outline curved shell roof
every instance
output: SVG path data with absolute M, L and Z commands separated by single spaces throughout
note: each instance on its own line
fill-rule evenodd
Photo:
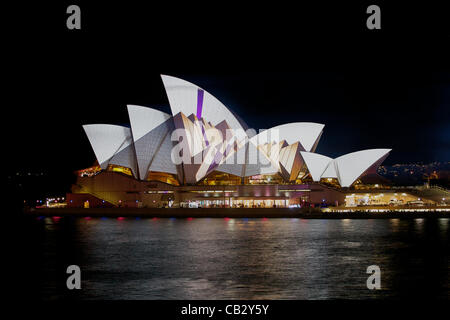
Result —
M 324 124 L 308 122 L 296 122 L 279 125 L 259 133 L 244 130 L 242 121 L 217 99 L 205 90 L 187 81 L 171 76 L 161 75 L 171 108 L 172 115 L 151 108 L 132 105 L 127 106 L 131 127 L 106 124 L 95 124 L 83 126 L 100 166 L 105 169 L 109 163 L 129 167 L 137 178 L 145 180 L 149 171 L 165 172 L 180 175 L 178 180 L 190 183 L 197 182 L 211 172 L 216 170 L 233 174 L 241 177 L 254 175 L 279 173 L 287 180 L 294 181 L 305 163 L 314 181 L 318 181 L 322 178 L 337 178 L 342 187 L 349 187 L 362 175 L 382 162 L 391 149 L 373 149 L 354 152 L 334 159 L 314 153 L 323 132 Z M 182 129 L 192 140 L 182 141 L 189 147 L 185 154 L 192 163 L 183 162 L 175 164 L 171 156 L 175 143 L 180 143 L 171 134 L 178 132 L 174 129 Z M 199 163 L 194 162 L 199 157 Z
M 325 126 L 323 124 L 308 122 L 296 122 L 294 123 L 290 123 L 277 126 L 264 131 L 253 137 L 250 140 L 259 145 L 271 142 L 278 142 L 285 140 L 289 145 L 299 141 L 302 147 L 306 151 L 311 151 L 318 141 Z
M 139 178 L 145 180 L 149 170 L 159 170 L 164 169 L 165 172 L 172 173 L 176 173 L 175 165 L 171 162 L 161 163 L 159 161 L 170 159 L 170 151 L 172 146 L 170 135 L 173 129 L 173 121 L 171 116 L 165 113 L 155 109 L 132 105 L 127 105 L 131 126 L 138 169 L 139 169 Z M 158 155 L 163 152 L 168 154 Z
M 321 177 L 329 163 L 333 161 L 333 159 L 332 158 L 315 153 L 300 151 L 301 155 L 306 164 L 307 167 L 314 181 L 320 181 Z
M 205 90 L 187 81 L 174 77 L 166 75 L 161 75 L 171 108 L 173 116 L 181 112 L 188 116 L 192 114 L 196 115 L 198 119 L 203 118 L 212 123 L 214 126 L 225 120 L 232 129 L 240 129 L 244 130 L 242 126 L 238 120 L 228 108 L 216 98 Z
M 82 126 L 87 135 L 96 156 L 99 165 L 101 166 L 110 159 L 118 152 L 124 149 L 132 143 L 131 133 L 130 128 L 116 125 L 106 124 L 91 124 Z
M 348 187 L 352 184 L 373 165 L 379 161 L 382 158 L 387 156 L 392 149 L 370 149 L 351 153 L 339 157 L 334 160 L 336 164 L 338 177 L 339 182 L 342 187 Z
M 133 105 L 127 105 L 128 112 L 134 141 L 137 141 L 149 132 L 167 120 L 171 118 L 170 115 L 155 109 L 141 106 Z
M 320 181 L 321 178 L 337 178 L 341 187 L 349 187 L 361 176 L 374 165 L 381 163 L 391 150 L 392 149 L 371 149 L 350 153 L 334 159 L 315 153 L 305 152 L 300 152 L 314 181 Z

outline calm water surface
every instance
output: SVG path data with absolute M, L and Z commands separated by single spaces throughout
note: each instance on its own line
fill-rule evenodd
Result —
M 48 218 L 37 219 L 27 220 L 27 242 L 26 258 L 42 276 L 33 278 L 31 294 L 46 300 L 59 299 L 307 299 L 396 299 L 416 297 L 450 299 L 449 219 L 381 220 L 228 219 L 161 219 L 67 218 L 56 219 Z M 82 271 L 82 290 L 68 292 L 65 287 L 66 269 L 69 264 L 79 265 Z M 381 291 L 371 291 L 366 288 L 366 268 L 372 264 L 381 267 Z

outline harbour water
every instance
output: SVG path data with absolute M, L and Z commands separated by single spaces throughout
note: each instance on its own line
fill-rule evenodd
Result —
M 21 251 L 23 264 L 35 271 L 22 274 L 27 285 L 27 295 L 45 300 L 64 299 L 406 299 L 413 298 L 450 299 L 450 222 L 448 218 L 418 219 L 338 219 L 334 220 L 280 219 L 227 219 L 221 218 L 175 219 L 115 218 L 27 217 L 20 228 L 26 231 L 26 240 Z M 66 267 L 77 264 L 81 269 L 81 290 L 66 290 Z M 376 265 L 381 268 L 381 290 L 367 290 L 367 266 Z

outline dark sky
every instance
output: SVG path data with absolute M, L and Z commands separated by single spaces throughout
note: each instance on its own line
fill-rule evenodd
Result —
M 326 125 L 317 152 L 333 157 L 368 148 L 390 148 L 394 149 L 388 162 L 437 161 L 450 161 L 450 73 L 410 72 L 390 70 L 389 71 L 361 72 L 356 71 L 340 72 L 308 72 L 248 73 L 233 75 L 214 76 L 200 75 L 196 76 L 182 75 L 214 93 L 228 106 L 235 111 L 253 128 L 266 128 L 285 123 L 299 121 L 319 122 Z
M 28 29 L 17 23 L 18 36 L 11 35 L 13 52 L 7 61 L 11 68 L 6 89 L 8 97 L 7 116 L 2 119 L 11 129 L 6 135 L 6 146 L 12 156 L 9 167 L 13 170 L 25 168 L 70 171 L 91 165 L 95 158 L 81 125 L 92 123 L 128 124 L 126 103 L 155 107 L 166 112 L 170 110 L 160 77 L 161 73 L 180 77 L 197 84 L 215 96 L 247 122 L 250 127 L 262 129 L 289 122 L 310 121 L 326 124 L 317 152 L 333 157 L 368 148 L 393 148 L 386 164 L 413 162 L 450 161 L 450 72 L 447 45 L 450 40 L 450 33 L 441 32 L 432 38 L 428 29 L 409 29 L 412 34 L 404 33 L 403 23 L 393 24 L 389 13 L 385 14 L 386 28 L 375 35 L 354 27 L 364 22 L 364 15 L 345 20 L 340 26 L 337 17 L 327 23 L 341 27 L 331 28 L 316 19 L 313 29 L 310 20 L 281 19 L 276 22 L 253 13 L 254 20 L 246 20 L 244 14 L 238 15 L 232 23 L 224 18 L 207 18 L 201 22 L 177 16 L 159 16 L 154 11 L 143 11 L 133 7 L 83 7 L 84 27 L 78 34 L 65 29 L 64 4 L 48 10 L 40 28 Z M 359 7 L 350 13 L 361 14 Z M 437 27 L 429 23 L 426 28 Z M 119 16 L 122 8 L 125 16 Z

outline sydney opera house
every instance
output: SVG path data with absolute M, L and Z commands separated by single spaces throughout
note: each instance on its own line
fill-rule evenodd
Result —
M 324 124 L 305 122 L 296 122 L 279 125 L 259 132 L 248 128 L 245 122 L 207 91 L 187 81 L 170 76 L 161 75 L 172 115 L 151 108 L 132 105 L 127 105 L 130 127 L 107 124 L 88 124 L 83 126 L 96 158 L 95 165 L 77 172 L 77 180 L 67 198 L 69 206 L 87 206 L 160 207 L 288 207 L 333 205 L 342 205 L 348 191 L 363 183 L 364 177 L 374 175 L 378 167 L 389 154 L 390 149 L 370 149 L 346 154 L 334 159 L 315 152 L 324 129 Z

